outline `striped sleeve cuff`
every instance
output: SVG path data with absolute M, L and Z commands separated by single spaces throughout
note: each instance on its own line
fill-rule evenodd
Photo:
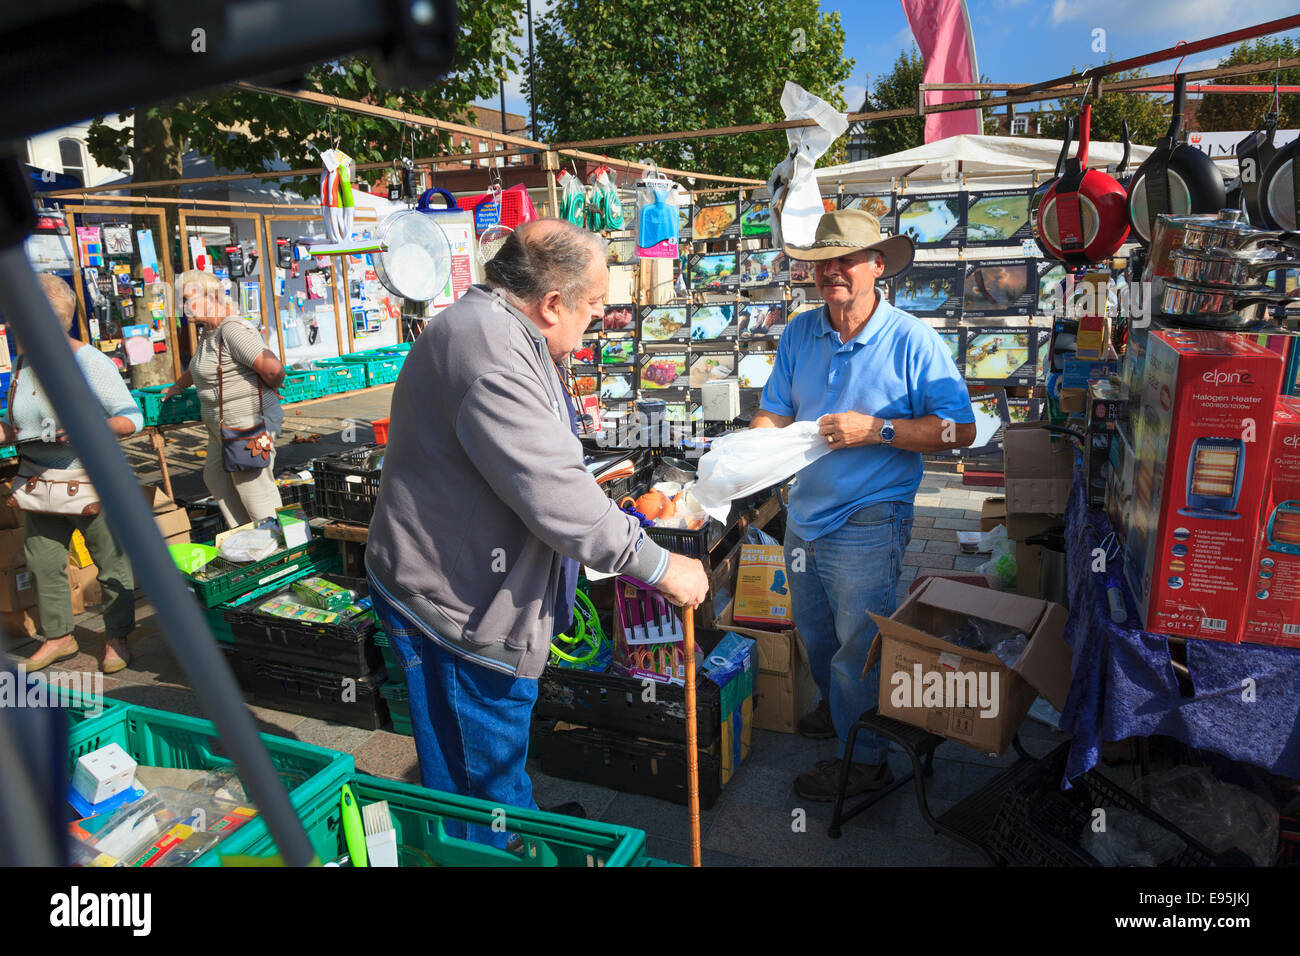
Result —
M 669 561 L 669 552 L 653 541 L 642 531 L 641 545 L 632 560 L 618 573 L 632 576 L 652 585 L 657 584 L 666 574 Z

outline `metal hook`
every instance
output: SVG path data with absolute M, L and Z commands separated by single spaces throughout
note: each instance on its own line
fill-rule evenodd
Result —
M 1185 53 L 1179 60 L 1173 72 L 1174 77 L 1176 78 L 1181 68 L 1183 61 L 1185 58 Z M 1187 41 L 1181 40 L 1175 44 L 1174 49 L 1187 45 Z

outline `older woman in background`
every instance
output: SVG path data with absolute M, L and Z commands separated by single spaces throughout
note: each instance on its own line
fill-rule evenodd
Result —
M 41 513 L 25 510 L 25 557 L 36 584 L 42 646 L 25 664 L 29 673 L 77 655 L 81 651 L 73 632 L 72 598 L 68 575 L 68 555 L 73 531 L 80 531 L 98 570 L 98 580 L 102 589 L 106 644 L 101 671 L 113 674 L 129 665 L 127 638 L 135 626 L 134 582 L 131 566 L 112 534 L 96 496 L 83 513 Z M 71 479 L 77 480 L 80 500 L 88 495 L 89 481 L 75 450 L 69 446 L 41 384 L 19 356 L 10 384 L 8 420 L 0 423 L 0 442 L 18 442 L 20 465 L 14 488 L 16 494 L 27 479 L 46 477 L 53 487 L 71 489 Z M 81 373 L 101 406 L 109 427 L 119 438 L 132 435 L 143 426 L 142 416 L 114 363 L 105 354 L 68 335 L 67 340 Z M 77 300 L 69 284 L 50 274 L 38 276 L 56 317 L 66 331 L 72 323 Z
M 200 329 L 197 349 L 186 371 L 164 395 L 170 399 L 193 384 L 197 386 L 202 418 L 210 434 L 203 476 L 207 487 L 219 506 L 228 528 L 273 518 L 282 501 L 274 479 L 274 450 L 266 467 L 228 473 L 224 467 L 220 428 L 249 429 L 264 420 L 271 437 L 278 437 L 284 417 L 277 391 L 285 378 L 284 368 L 255 329 L 236 315 L 217 277 L 207 272 L 191 269 L 176 279 L 183 313 Z

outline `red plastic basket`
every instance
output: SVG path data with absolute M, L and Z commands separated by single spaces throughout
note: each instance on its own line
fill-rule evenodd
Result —
M 390 418 L 385 418 L 376 420 L 372 423 L 375 443 L 381 445 L 386 445 L 389 422 Z

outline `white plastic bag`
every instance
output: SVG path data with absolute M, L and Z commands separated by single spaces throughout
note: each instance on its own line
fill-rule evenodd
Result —
M 713 441 L 710 450 L 699 460 L 698 479 L 692 489 L 693 496 L 713 518 L 724 522 L 728 517 L 731 501 L 781 482 L 829 452 L 831 447 L 820 433 L 818 421 L 801 421 L 782 428 L 758 428 L 725 435 Z
M 271 531 L 266 529 L 236 531 L 222 542 L 219 551 L 222 558 L 235 563 L 245 563 L 260 560 L 273 554 L 280 546 L 277 536 Z
M 786 120 L 815 119 L 817 126 L 791 128 L 786 130 L 789 148 L 785 158 L 775 167 L 768 181 L 774 215 L 771 220 L 772 242 L 776 249 L 785 244 L 808 246 L 814 241 L 817 224 L 825 210 L 814 168 L 818 160 L 848 128 L 847 116 L 793 82 L 787 81 L 780 100 Z

